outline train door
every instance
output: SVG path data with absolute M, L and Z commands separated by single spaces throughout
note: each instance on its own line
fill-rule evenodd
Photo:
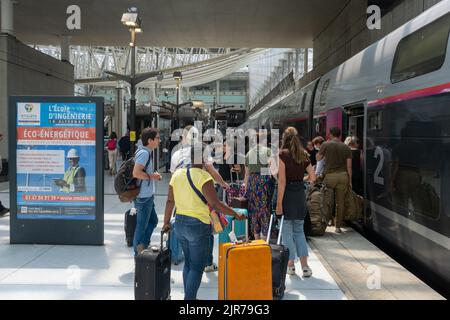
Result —
M 345 107 L 346 121 L 344 121 L 343 136 L 344 140 L 348 136 L 354 136 L 358 138 L 359 144 L 360 149 L 363 149 L 364 133 L 364 104 L 361 103 Z
M 364 161 L 365 127 L 365 103 L 357 103 L 344 107 L 345 113 L 343 129 L 343 138 L 348 137 L 356 137 L 357 149 L 353 145 L 352 152 L 352 159 L 353 163 L 352 168 L 352 180 L 353 190 L 364 197 L 366 193 L 365 188 L 365 165 Z
M 318 136 L 323 136 L 321 137 L 326 138 L 326 116 L 316 116 L 318 117 L 314 117 L 313 126 L 314 129 L 313 132 L 311 140 Z

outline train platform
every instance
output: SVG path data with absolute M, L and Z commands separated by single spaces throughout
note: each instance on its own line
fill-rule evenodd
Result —
M 124 213 L 131 205 L 120 203 L 112 188 L 112 177 L 105 175 L 105 237 L 104 246 L 26 245 L 10 245 L 9 240 L 9 216 L 0 218 L 0 300 L 15 300 L 19 299 L 34 300 L 134 300 L 134 263 L 132 249 L 127 247 L 125 243 L 123 225 Z M 341 300 L 364 299 L 443 299 L 440 296 L 355 232 L 346 228 L 344 233 L 339 235 L 328 233 L 323 237 L 310 239 L 310 256 L 309 263 L 313 271 L 312 278 L 303 278 L 298 274 L 294 276 L 287 275 L 284 300 Z M 158 244 L 160 230 L 162 225 L 169 175 L 164 174 L 163 181 L 157 184 L 155 200 L 159 221 L 158 226 L 152 237 L 152 243 Z M 217 300 L 218 272 L 204 274 L 198 294 L 199 300 Z M 172 300 L 182 300 L 184 295 L 182 277 L 183 262 L 176 266 L 172 264 L 171 295 Z M 377 268 L 381 271 L 380 288 L 368 288 L 368 283 L 376 287 L 377 281 L 368 282 L 371 275 L 367 272 Z M 0 200 L 9 207 L 9 195 L 7 184 L 0 185 Z M 218 242 L 216 238 L 214 253 L 214 262 L 218 260 Z M 296 270 L 301 270 L 298 261 Z
M 343 228 L 343 233 L 337 234 L 328 229 L 323 237 L 310 237 L 310 245 L 315 253 L 349 300 L 439 300 L 444 298 L 393 259 L 351 228 Z

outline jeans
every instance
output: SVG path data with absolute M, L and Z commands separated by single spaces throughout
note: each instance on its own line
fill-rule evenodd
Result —
M 118 154 L 118 150 L 116 149 L 112 150 L 108 150 L 109 167 L 112 174 L 114 174 L 117 172 L 116 163 Z
M 197 292 L 200 286 L 204 269 L 206 266 L 210 249 L 211 225 L 202 223 L 201 221 L 195 218 L 178 214 L 177 214 L 175 222 L 175 228 L 177 231 L 177 237 L 181 244 L 185 258 L 183 273 L 183 282 L 185 295 L 184 300 L 195 300 L 197 297 Z
M 308 257 L 308 250 L 305 236 L 304 231 L 304 220 L 284 220 L 283 228 L 282 233 L 282 241 L 283 245 L 287 246 L 289 250 L 289 260 L 295 260 L 296 256 L 296 252 L 298 257 Z
M 137 254 L 137 246 L 142 243 L 146 249 L 149 246 L 152 234 L 158 223 L 158 218 L 155 210 L 154 201 L 154 196 L 147 198 L 137 198 L 134 202 L 135 207 L 137 211 L 137 220 L 135 232 L 133 242 L 133 247 L 136 256 Z

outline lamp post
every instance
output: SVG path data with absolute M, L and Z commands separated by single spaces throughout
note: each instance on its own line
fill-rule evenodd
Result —
M 136 52 L 136 34 L 142 32 L 141 25 L 141 21 L 139 17 L 137 8 L 133 7 L 127 10 L 127 12 L 122 15 L 121 21 L 124 26 L 128 27 L 131 34 L 131 40 L 130 44 L 131 52 L 131 72 L 129 80 L 131 96 L 130 99 L 130 140 L 131 144 L 130 149 L 132 155 L 135 151 L 136 135 L 136 74 L 135 68 Z
M 177 106 L 176 111 L 176 115 L 177 123 L 175 127 L 175 129 L 178 127 L 180 127 L 180 120 L 179 111 L 180 105 L 179 101 L 180 93 L 180 83 L 182 79 L 182 73 L 178 71 L 177 71 L 173 73 L 173 78 L 175 79 L 176 83 L 176 104 Z
M 176 82 L 176 103 L 174 103 L 167 101 L 162 101 L 161 103 L 161 107 L 165 109 L 169 110 L 173 113 L 175 113 L 175 119 L 172 119 L 172 132 L 178 128 L 180 127 L 180 114 L 179 112 L 181 107 L 186 106 L 193 106 L 193 102 L 190 101 L 183 103 L 180 104 L 180 85 L 182 78 L 182 74 L 180 71 L 176 71 L 173 73 L 173 77 Z M 167 91 L 164 96 L 168 97 Z M 166 106 L 168 105 L 169 107 Z

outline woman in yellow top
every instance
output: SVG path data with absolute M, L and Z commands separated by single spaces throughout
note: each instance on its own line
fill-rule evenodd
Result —
M 167 232 L 170 228 L 170 219 L 175 206 L 177 210 L 175 222 L 176 235 L 182 247 L 185 258 L 185 262 L 183 272 L 183 279 L 185 294 L 185 300 L 195 300 L 207 262 L 210 249 L 211 223 L 209 207 L 203 201 L 191 185 L 188 176 L 188 172 L 194 186 L 203 196 L 211 207 L 215 210 L 234 217 L 239 220 L 245 219 L 245 216 L 235 212 L 228 206 L 220 201 L 217 197 L 213 179 L 209 173 L 203 169 L 203 157 L 201 157 L 200 163 L 195 162 L 195 154 L 203 155 L 203 149 L 201 145 L 195 145 L 191 150 L 191 164 L 190 168 L 184 168 L 176 170 L 172 176 L 169 186 L 168 196 L 165 211 L 163 231 Z

